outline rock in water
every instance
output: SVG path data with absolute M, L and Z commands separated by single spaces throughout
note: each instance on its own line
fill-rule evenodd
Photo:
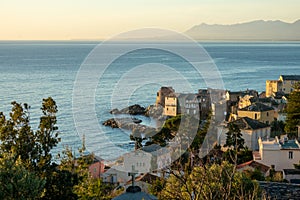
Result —
M 124 108 L 120 110 L 116 109 L 111 110 L 110 113 L 113 114 L 123 114 L 138 115 L 145 115 L 146 109 L 143 107 L 137 104 L 133 105 L 132 105 L 128 107 Z

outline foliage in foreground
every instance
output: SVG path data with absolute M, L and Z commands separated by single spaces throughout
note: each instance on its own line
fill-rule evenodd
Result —
M 238 199 L 236 200 L 245 199 L 259 199 L 260 195 L 260 191 L 259 186 L 257 182 L 253 181 L 244 174 L 236 171 L 234 165 L 227 163 L 229 162 L 224 162 L 220 165 L 216 164 L 210 165 L 212 166 L 195 167 L 190 174 L 185 173 L 181 172 L 173 172 L 165 184 L 161 192 L 156 193 L 160 199 L 197 200 L 208 199 L 210 200 L 215 199 Z
M 63 154 L 61 165 L 53 164 L 53 156 L 51 151 L 60 141 L 58 129 L 56 125 L 56 114 L 58 110 L 55 101 L 50 97 L 43 100 L 41 109 L 42 114 L 39 125 L 37 130 L 33 130 L 30 124 L 30 105 L 12 102 L 12 109 L 8 118 L 0 111 L 0 199 L 99 199 L 107 196 L 111 188 L 107 187 L 99 180 L 91 178 L 88 169 L 89 164 L 94 160 L 93 155 L 88 156 L 84 156 L 82 150 L 80 156 L 77 160 L 67 148 Z

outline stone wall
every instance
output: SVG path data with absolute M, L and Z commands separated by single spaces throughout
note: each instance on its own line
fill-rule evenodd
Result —
M 260 181 L 259 183 L 262 189 L 265 191 L 268 198 L 266 199 L 279 200 L 299 200 L 300 198 L 300 185 L 298 184 L 283 183 L 273 182 L 262 182 Z

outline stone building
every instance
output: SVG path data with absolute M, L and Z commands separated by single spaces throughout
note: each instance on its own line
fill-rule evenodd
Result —
M 270 97 L 276 92 L 283 92 L 286 94 L 290 94 L 293 90 L 293 86 L 295 83 L 300 81 L 300 75 L 280 75 L 279 79 L 277 80 L 267 80 L 266 83 L 266 97 Z
M 257 120 L 263 123 L 270 124 L 278 117 L 276 112 L 273 107 L 270 107 L 265 105 L 261 103 L 253 103 L 253 104 L 244 108 L 240 109 L 237 111 L 238 117 L 248 117 L 252 119 Z
M 165 107 L 165 98 L 166 96 L 170 96 L 174 95 L 175 91 L 172 87 L 161 87 L 159 91 L 157 93 L 156 102 L 156 106 L 160 106 Z

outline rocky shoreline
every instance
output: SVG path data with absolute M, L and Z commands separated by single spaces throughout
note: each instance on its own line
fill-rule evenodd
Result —
M 156 129 L 152 127 L 151 127 L 141 124 L 136 123 L 135 120 L 138 118 L 133 118 L 127 117 L 129 118 L 125 117 L 127 118 L 113 118 L 109 119 L 102 123 L 105 126 L 109 126 L 112 128 L 119 128 L 127 130 L 134 131 L 140 133 L 150 133 L 156 131 Z
M 109 126 L 112 128 L 119 128 L 132 131 L 136 133 L 143 134 L 141 133 L 148 134 L 155 132 L 156 130 L 155 128 L 141 124 L 138 124 L 142 122 L 143 121 L 136 117 L 125 117 L 119 118 L 115 117 L 117 118 L 111 118 L 107 120 L 102 123 L 104 126 Z M 142 115 L 147 117 L 151 117 L 155 119 L 159 120 L 163 119 L 163 108 L 161 107 L 157 107 L 153 105 L 151 105 L 146 108 L 143 107 L 137 104 L 118 110 L 117 108 L 110 111 L 110 113 L 114 115 L 122 114 L 133 115 Z
M 120 114 L 137 115 L 143 115 L 149 117 L 155 118 L 158 119 L 162 117 L 163 111 L 163 107 L 161 106 L 158 107 L 154 105 L 151 105 L 146 108 L 141 106 L 137 104 L 127 107 L 120 110 L 116 108 L 110 111 L 110 114 L 114 114 L 115 115 Z

